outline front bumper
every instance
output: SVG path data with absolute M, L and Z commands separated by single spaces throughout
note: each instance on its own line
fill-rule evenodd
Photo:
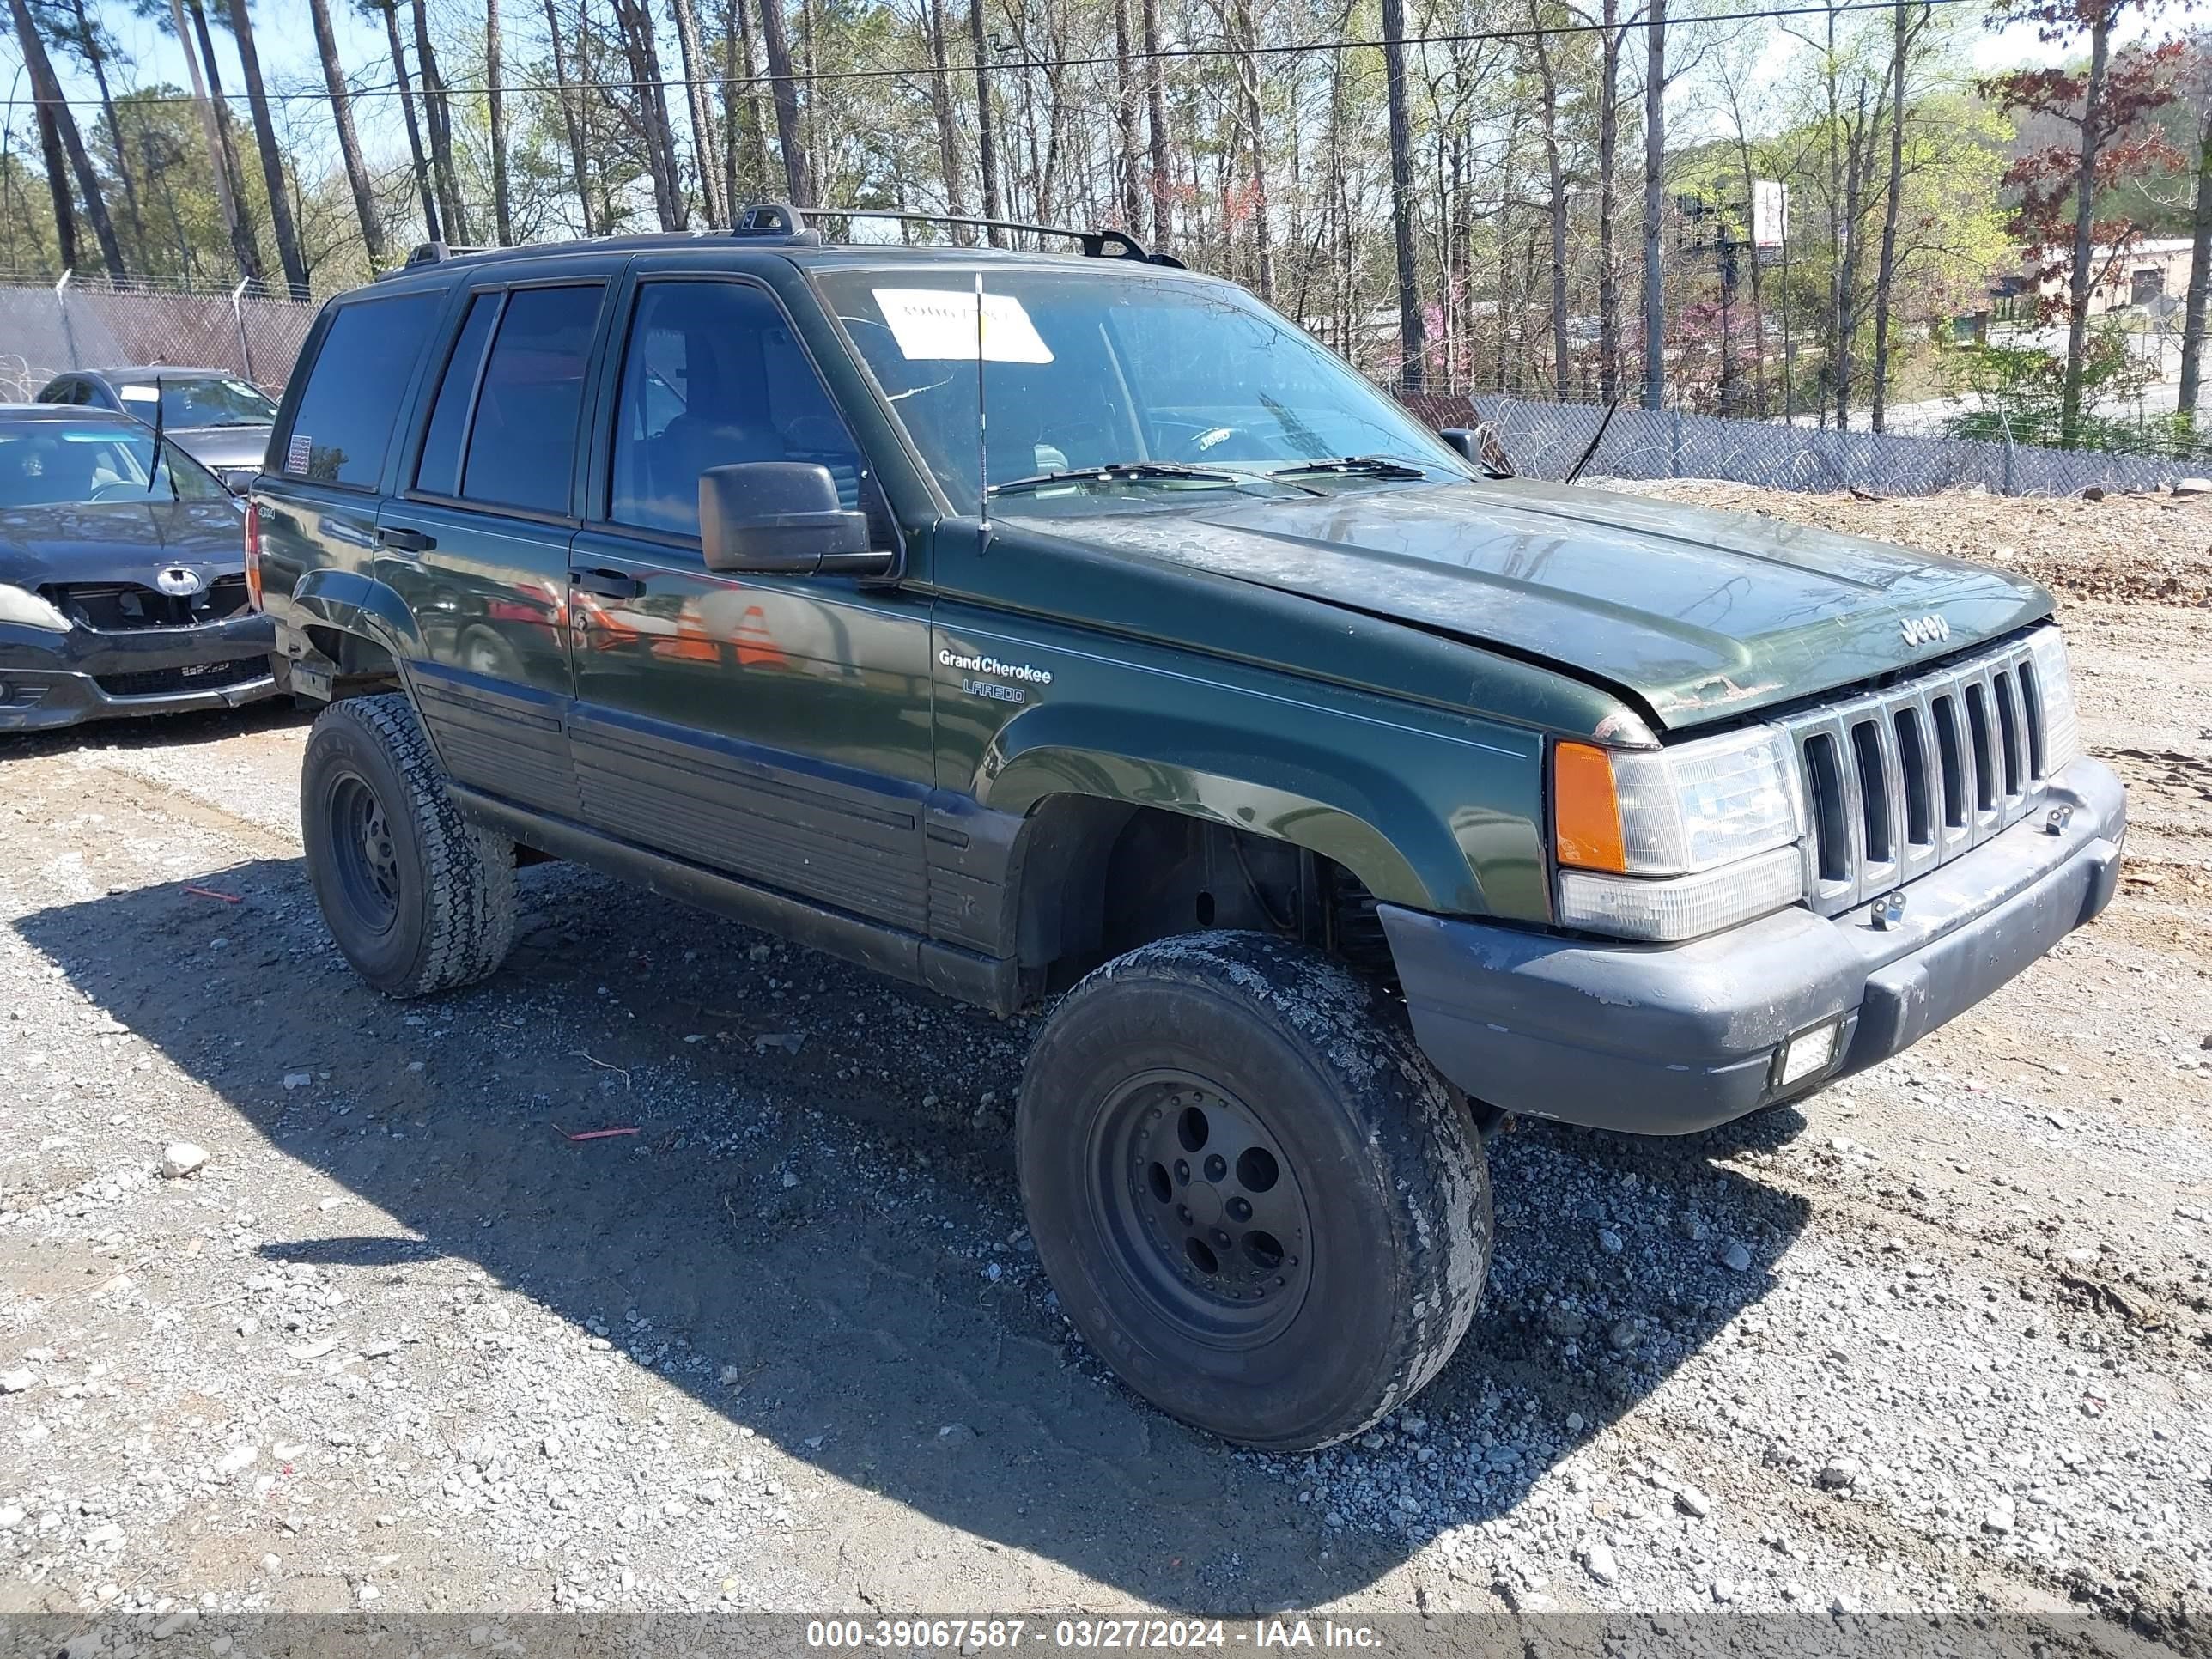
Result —
M 100 719 L 235 708 L 276 693 L 268 660 L 275 638 L 268 618 L 258 613 L 191 627 L 104 632 L 78 628 L 65 634 L 0 623 L 0 732 L 42 731 Z
M 1876 927 L 1869 906 L 1829 920 L 1797 907 L 1686 945 L 1666 947 L 1607 945 L 1380 906 L 1419 1042 L 1441 1073 L 1474 1098 L 1509 1111 L 1628 1133 L 1671 1135 L 1709 1128 L 1885 1060 L 1993 992 L 2107 906 L 2117 888 L 2125 820 L 2125 790 L 2108 767 L 2085 757 L 2052 780 L 2045 803 L 2022 823 L 1906 886 L 1905 915 L 1889 927 Z M 1786 1088 L 1778 1083 L 1779 1050 L 1793 1036 L 1832 1019 L 1841 1022 L 1834 1061 Z M 2048 807 L 2070 806 L 2070 821 L 2053 831 Z

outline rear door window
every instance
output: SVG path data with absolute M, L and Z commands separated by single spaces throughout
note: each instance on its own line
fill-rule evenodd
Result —
M 469 501 L 556 515 L 568 513 L 585 377 L 605 288 L 598 283 L 514 290 L 507 296 L 468 419 L 458 495 Z
M 459 495 L 463 447 L 468 434 L 468 422 L 491 334 L 506 297 L 501 292 L 477 295 L 446 365 L 417 466 L 415 486 L 419 492 L 451 497 Z
M 365 490 L 377 489 L 393 427 L 416 360 L 445 295 L 428 289 L 386 299 L 348 302 L 336 311 L 311 367 L 284 442 L 272 447 L 286 476 Z

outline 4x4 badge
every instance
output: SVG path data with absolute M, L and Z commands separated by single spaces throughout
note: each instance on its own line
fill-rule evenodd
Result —
M 1905 641 L 1908 645 L 1917 646 L 1936 642 L 1948 638 L 1951 631 L 1947 620 L 1938 614 L 1925 617 L 1903 619 L 1900 625 Z

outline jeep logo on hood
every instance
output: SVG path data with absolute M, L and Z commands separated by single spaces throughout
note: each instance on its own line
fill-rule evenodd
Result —
M 1908 645 L 1917 646 L 1935 643 L 1948 638 L 1951 631 L 1948 623 L 1940 614 L 1903 619 L 1900 624 L 1904 639 Z

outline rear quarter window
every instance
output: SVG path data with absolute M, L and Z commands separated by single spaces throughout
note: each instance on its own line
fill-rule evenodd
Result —
M 375 489 L 412 370 L 445 296 L 436 291 L 421 291 L 388 298 L 350 302 L 337 307 L 314 356 L 289 429 L 272 450 L 284 476 L 368 490 Z

